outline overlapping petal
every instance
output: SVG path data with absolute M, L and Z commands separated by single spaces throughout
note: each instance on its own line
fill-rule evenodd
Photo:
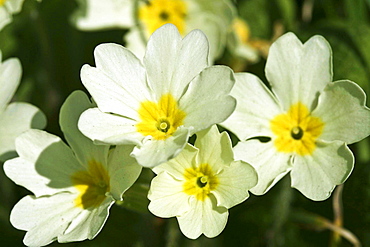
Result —
M 133 146 L 131 145 L 124 145 L 120 146 L 116 146 L 109 154 L 108 167 L 108 171 L 110 178 L 110 182 L 111 190 L 110 192 L 115 200 L 122 200 L 122 195 L 126 190 L 132 186 L 139 176 L 141 172 L 142 168 L 133 157 L 130 156 L 131 150 L 132 152 Z
M 248 189 L 249 190 L 254 187 L 257 183 L 257 174 L 254 168 L 248 164 L 242 161 L 233 161 L 228 168 L 226 166 L 218 176 L 219 184 L 216 189 L 213 193 L 217 200 L 217 206 L 221 206 L 226 208 L 230 208 L 236 205 L 241 203 L 249 197 Z
M 344 182 L 352 172 L 354 162 L 354 158 L 352 153 L 344 143 L 339 141 L 333 142 L 317 142 L 317 148 L 312 155 L 300 156 L 296 156 L 294 159 L 294 165 L 292 168 L 291 175 L 292 187 L 297 188 L 302 194 L 311 199 L 317 201 L 325 200 L 329 197 L 335 186 Z
M 78 159 L 82 165 L 87 165 L 89 161 L 94 160 L 103 164 L 107 164 L 107 159 L 109 148 L 109 146 L 98 145 L 94 145 L 92 141 L 82 134 L 77 127 L 78 119 L 82 112 L 89 108 L 94 107 L 94 104 L 91 103 L 85 93 L 81 91 L 75 91 L 67 98 L 65 102 L 62 106 L 60 112 L 60 125 L 66 139 L 69 145 Z
M 60 191 L 63 187 L 65 191 L 69 191 L 72 186 L 70 175 L 77 171 L 81 167 L 71 150 L 60 138 L 40 130 L 34 130 L 32 129 L 25 132 L 16 139 L 16 150 L 20 157 L 6 161 L 4 165 L 4 170 L 7 176 L 12 179 L 15 183 L 28 189 L 34 193 L 37 197 L 45 195 L 51 195 Z
M 237 73 L 235 76 L 236 82 L 230 94 L 237 99 L 237 103 L 235 111 L 221 125 L 233 132 L 241 140 L 245 140 L 252 137 L 263 136 L 271 136 L 272 132 L 271 133 L 270 123 L 271 119 L 278 114 L 281 113 L 281 109 L 275 97 L 263 83 L 259 78 L 254 75 L 247 73 Z
M 228 30 L 224 28 L 225 26 L 224 20 L 221 19 L 219 15 L 215 15 L 214 13 L 208 13 L 204 12 L 197 15 L 188 16 L 190 17 L 187 20 L 188 29 L 191 30 L 198 29 L 202 30 L 208 39 L 209 43 L 209 64 L 213 64 L 215 59 L 220 57 L 223 53 L 226 41 L 226 34 Z M 204 25 L 205 22 L 208 25 Z
M 214 124 L 224 121 L 234 111 L 236 104 L 235 99 L 228 94 L 230 92 L 234 84 L 234 78 L 233 73 L 230 68 L 223 66 L 213 66 L 205 69 L 191 82 L 188 89 L 180 100 L 181 109 L 187 114 L 183 125 L 193 127 L 192 134 L 209 127 Z
M 153 167 L 165 162 L 179 154 L 186 144 L 189 137 L 189 129 L 185 128 L 179 127 L 173 135 L 164 140 L 152 140 L 150 136 L 144 139 L 142 146 L 136 146 L 131 154 L 134 158 L 135 157 L 139 164 L 146 167 Z
M 58 242 L 63 243 L 74 241 L 81 241 L 87 239 L 91 239 L 95 238 L 98 233 L 100 232 L 108 218 L 109 214 L 110 207 L 114 204 L 114 200 L 110 197 L 106 197 L 99 207 L 95 208 L 91 210 L 83 210 L 72 220 L 63 234 L 58 236 Z
M 315 106 L 315 101 L 317 94 L 323 90 L 327 83 L 332 82 L 332 72 L 331 49 L 327 41 L 322 36 L 315 36 L 309 39 L 306 43 L 302 44 L 300 40 L 292 33 L 287 33 L 274 42 L 271 47 L 268 56 L 265 70 L 267 78 L 274 92 L 282 105 L 283 110 L 288 110 L 291 105 L 300 102 L 304 104 L 312 111 Z
M 232 147 L 230 138 L 226 132 L 221 133 L 220 134 L 215 124 L 213 126 L 205 130 L 198 132 L 196 141 L 195 146 L 200 150 L 197 156 L 197 164 L 207 164 L 211 165 L 214 173 L 219 173 L 225 166 L 229 166 L 230 163 L 234 160 L 233 155 Z
M 81 209 L 74 207 L 73 200 L 75 195 L 67 193 L 55 194 L 52 200 L 48 197 L 44 197 L 36 198 L 32 196 L 26 196 L 18 202 L 12 210 L 10 217 L 11 224 L 18 229 L 27 231 L 26 235 L 23 241 L 26 246 L 43 246 L 55 241 L 55 238 L 63 234 L 72 220 L 81 212 Z
M 189 206 L 189 196 L 183 192 L 183 182 L 176 179 L 167 172 L 163 172 L 153 179 L 151 183 L 151 188 L 149 192 L 148 197 L 151 202 L 149 205 L 149 210 L 154 214 L 164 218 L 182 215 L 190 210 L 194 210 Z
M 339 81 L 328 84 L 324 91 L 319 95 L 318 107 L 314 110 L 312 114 L 319 117 L 325 123 L 323 131 L 319 138 L 322 140 L 329 141 L 340 140 L 349 144 L 360 141 L 361 140 L 370 134 L 370 109 L 365 106 L 366 96 L 362 89 L 356 84 L 350 81 Z
M 252 165 L 256 169 L 258 176 L 258 182 L 256 186 L 250 190 L 253 194 L 260 195 L 264 194 L 292 169 L 291 159 L 291 155 L 285 153 L 277 152 L 272 141 L 265 143 L 263 143 L 256 139 L 252 139 L 244 142 L 240 142 L 234 147 L 234 151 L 235 159 L 244 161 Z
M 31 128 L 41 129 L 46 126 L 46 118 L 44 114 L 36 107 L 27 103 L 21 103 L 15 102 L 7 106 L 4 112 L 0 114 L 0 160 L 6 160 L 12 158 L 16 156 L 15 151 L 15 139 L 22 133 L 27 130 Z
M 136 121 L 126 118 L 111 114 L 103 113 L 97 108 L 92 108 L 83 112 L 80 117 L 78 124 L 78 127 L 82 133 L 97 143 L 108 143 L 113 145 L 134 144 L 139 144 L 139 141 L 144 138 L 141 133 L 137 132 L 135 125 Z
M 167 162 L 153 168 L 153 171 L 157 174 L 158 174 L 165 171 L 172 175 L 175 179 L 180 180 L 184 179 L 184 171 L 189 168 L 191 168 L 196 160 L 195 160 L 198 153 L 198 149 L 189 144 L 188 143 L 185 147 L 176 158 L 172 159 Z

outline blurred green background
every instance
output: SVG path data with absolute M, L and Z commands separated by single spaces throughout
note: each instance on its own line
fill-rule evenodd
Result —
M 257 246 L 353 246 L 347 240 L 333 241 L 332 231 L 328 230 L 323 223 L 323 218 L 333 222 L 333 196 L 322 202 L 314 202 L 301 195 L 298 191 L 291 189 L 289 176 L 282 180 L 264 196 L 251 196 L 247 201 L 229 210 L 230 215 L 226 228 L 218 237 L 211 239 L 201 237 L 197 240 L 186 239 L 179 230 L 176 219 L 159 219 L 144 208 L 148 202 L 145 195 L 152 173 L 146 169 L 135 188 L 127 194 L 125 203 L 120 206 L 114 205 L 111 210 L 110 217 L 100 234 L 92 241 L 64 244 L 66 246 Z M 23 69 L 22 81 L 14 100 L 30 102 L 38 107 L 46 114 L 48 121 L 47 132 L 62 136 L 58 122 L 59 108 L 73 90 L 85 90 L 80 80 L 79 73 L 81 66 L 86 63 L 94 65 L 93 52 L 96 45 L 105 42 L 112 42 L 124 44 L 122 38 L 127 31 L 120 29 L 108 31 L 83 32 L 76 29 L 71 22 L 71 16 L 78 6 L 75 0 L 44 0 L 40 3 L 33 0 L 26 0 L 20 13 L 14 16 L 13 22 L 0 31 L 0 47 L 4 60 L 10 57 L 18 57 L 21 61 Z M 323 35 L 332 46 L 333 56 L 334 80 L 349 79 L 359 84 L 370 95 L 370 0 L 240 0 L 236 2 L 239 15 L 249 23 L 252 38 L 270 41 L 277 35 L 292 30 L 303 42 L 315 34 Z M 350 147 L 356 158 L 356 165 L 352 174 L 344 185 L 342 198 L 344 223 L 343 227 L 351 231 L 359 239 L 363 246 L 370 246 L 370 139 L 368 138 Z M 29 192 L 10 181 L 0 169 L 0 246 L 23 246 L 22 240 L 25 233 L 14 229 L 9 222 L 9 214 L 12 207 L 18 200 Z M 237 69 L 254 73 L 265 81 L 264 72 L 265 61 L 263 57 L 258 63 L 249 65 L 245 63 L 239 64 Z M 216 64 L 235 65 L 226 53 Z M 51 246 L 60 245 L 54 242 Z

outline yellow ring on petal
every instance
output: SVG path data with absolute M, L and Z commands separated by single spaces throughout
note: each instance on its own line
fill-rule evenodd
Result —
M 140 106 L 138 111 L 141 122 L 135 125 L 138 132 L 145 136 L 151 135 L 154 139 L 158 140 L 162 140 L 166 139 L 172 135 L 176 131 L 178 127 L 182 125 L 186 115 L 183 111 L 179 109 L 177 102 L 171 94 L 165 94 L 159 99 L 158 103 L 150 101 L 141 102 Z
M 79 192 L 77 197 L 74 202 L 76 207 L 79 207 L 84 209 L 91 208 L 95 208 L 99 206 L 103 202 L 106 197 L 106 193 L 110 191 L 110 179 L 109 175 L 107 171 L 101 163 L 91 160 L 88 164 L 88 170 L 78 171 L 71 176 L 72 183 Z
M 321 134 L 323 130 L 324 124 L 320 118 L 311 116 L 307 107 L 303 104 L 299 102 L 291 106 L 287 113 L 277 115 L 276 117 L 271 120 L 270 125 L 272 131 L 276 136 L 274 143 L 276 149 L 280 152 L 291 153 L 295 153 L 302 156 L 312 154 L 316 147 L 316 140 Z
M 196 168 L 189 168 L 185 170 L 184 175 L 185 181 L 183 185 L 183 192 L 189 195 L 194 195 L 196 199 L 201 200 L 199 201 L 204 201 L 211 192 L 216 189 L 219 183 L 217 176 L 215 176 L 209 164 L 202 164 Z

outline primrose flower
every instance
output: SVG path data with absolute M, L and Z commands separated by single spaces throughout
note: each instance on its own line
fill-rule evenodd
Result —
M 185 148 L 177 157 L 169 161 L 154 168 L 153 171 L 158 175 L 152 180 L 148 197 L 150 201 L 149 210 L 154 214 L 160 217 L 172 217 L 176 216 L 181 230 L 185 236 L 192 239 L 196 239 L 202 234 L 208 237 L 214 237 L 220 234 L 225 227 L 228 216 L 228 209 L 244 201 L 249 197 L 248 190 L 257 184 L 257 175 L 253 167 L 242 161 L 234 161 L 232 148 L 230 139 L 226 132 L 219 133 L 215 125 L 210 128 L 197 133 L 197 137 L 194 148 L 190 143 Z
M 18 59 L 14 58 L 10 58 L 3 62 L 1 58 L 2 56 L 0 51 L 0 160 L 3 161 L 16 156 L 15 149 L 15 138 L 23 132 L 31 128 L 44 128 L 46 124 L 46 119 L 44 114 L 36 107 L 27 103 L 15 102 L 9 104 L 20 82 L 22 71 L 21 65 Z
M 164 162 L 176 156 L 186 144 L 189 136 L 216 123 L 224 121 L 232 112 L 235 108 L 235 99 L 228 95 L 234 83 L 233 72 L 226 66 L 214 66 L 208 67 L 207 59 L 208 45 L 205 35 L 199 30 L 192 31 L 183 40 L 173 24 L 167 24 L 154 33 L 148 43 L 146 55 L 143 61 L 144 65 L 128 50 L 120 45 L 112 44 L 104 44 L 97 46 L 94 52 L 95 56 L 96 68 L 85 64 L 81 70 L 81 80 L 94 99 L 98 107 L 89 109 L 82 114 L 79 121 L 79 127 L 82 133 L 97 143 L 119 145 L 131 143 L 136 145 L 132 154 L 142 166 L 152 167 Z
M 209 58 L 211 62 L 221 56 L 226 45 L 227 37 L 232 21 L 236 13 L 233 3 L 229 0 L 215 0 L 211 1 L 197 0 L 150 0 L 146 1 L 138 1 L 137 9 L 135 13 L 138 25 L 132 27 L 125 38 L 127 42 L 127 47 L 132 51 L 140 58 L 144 57 L 145 47 L 150 36 L 153 32 L 164 24 L 171 23 L 176 26 L 183 37 L 191 31 L 195 29 L 199 29 L 203 31 L 208 38 L 210 45 L 210 53 Z
M 22 5 L 24 0 L 0 0 L 0 30 L 12 21 L 12 15 L 20 12 L 22 7 Z
M 75 15 L 75 21 L 77 28 L 88 31 L 95 30 L 113 28 L 113 27 L 122 28 L 128 28 L 134 25 L 133 15 L 133 11 L 134 0 L 86 0 L 81 2 L 80 0 L 81 6 Z
M 243 73 L 236 75 L 237 81 L 232 91 L 232 95 L 237 99 L 238 103 L 235 112 L 222 125 L 236 134 L 241 141 L 234 148 L 235 157 L 250 163 L 255 167 L 259 176 L 259 181 L 256 187 L 250 191 L 256 194 L 264 194 L 287 173 L 291 172 L 291 185 L 307 197 L 313 200 L 323 200 L 329 197 L 335 186 L 344 182 L 351 173 L 354 163 L 354 157 L 347 145 L 361 140 L 370 134 L 370 111 L 365 105 L 365 95 L 362 89 L 356 84 L 347 80 L 332 82 L 332 61 L 330 46 L 322 36 L 314 36 L 303 45 L 294 34 L 288 33 L 279 38 L 271 47 L 266 66 L 266 76 L 270 83 L 273 93 L 254 75 Z
M 30 246 L 44 246 L 56 240 L 63 242 L 77 241 L 94 238 L 101 230 L 109 214 L 109 209 L 116 200 L 122 200 L 122 195 L 135 181 L 141 172 L 141 168 L 134 159 L 129 156 L 132 146 L 118 146 L 110 151 L 108 146 L 97 146 L 79 132 L 77 125 L 78 118 L 82 111 L 92 106 L 86 95 L 80 91 L 76 91 L 69 96 L 61 109 L 60 116 L 61 127 L 70 148 L 58 137 L 40 130 L 30 130 L 25 132 L 16 139 L 16 148 L 20 157 L 7 161 L 4 165 L 5 174 L 16 183 L 32 191 L 35 195 L 25 197 L 18 202 L 13 209 L 10 216 L 10 221 L 15 228 L 27 231 L 24 240 L 24 244 Z

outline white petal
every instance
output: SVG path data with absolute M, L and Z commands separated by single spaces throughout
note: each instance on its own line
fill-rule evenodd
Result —
M 69 191 L 71 186 L 72 186 L 71 175 L 82 168 L 73 154 L 70 148 L 64 144 L 60 138 L 39 130 L 29 130 L 20 135 L 16 140 L 16 149 L 20 157 L 5 162 L 4 167 L 5 174 L 16 183 L 30 190 L 37 196 L 48 195 L 63 191 Z
M 22 73 L 22 70 L 20 62 L 17 58 L 12 58 L 7 60 L 2 63 L 0 63 L 0 89 L 1 87 L 0 94 L 0 112 L 2 112 L 5 108 L 12 98 L 20 82 L 21 77 Z
M 227 133 L 228 132 L 219 133 L 216 125 L 214 125 L 207 129 L 197 133 L 197 138 L 195 142 L 195 147 L 199 148 L 199 152 L 197 156 L 197 164 L 208 164 L 211 166 L 214 173 L 217 173 L 225 167 L 229 165 L 233 160 L 233 154 L 231 141 Z
M 246 162 L 253 166 L 257 172 L 258 176 L 258 182 L 256 186 L 250 190 L 253 194 L 260 195 L 264 194 L 271 188 L 283 177 L 292 169 L 290 162 L 291 156 L 287 154 L 281 152 L 277 152 L 272 141 L 266 142 L 268 143 L 263 143 L 258 140 L 253 139 L 245 142 L 239 142 L 234 148 L 234 152 L 235 160 L 241 160 Z
M 198 149 L 189 144 L 187 144 L 181 152 L 174 158 L 164 163 L 153 168 L 153 171 L 157 174 L 164 171 L 170 174 L 177 179 L 180 180 L 184 179 L 184 174 L 186 169 L 193 167 L 193 164 L 195 164 L 195 158 L 198 153 Z
M 83 6 L 84 8 L 86 4 L 86 9 L 83 10 L 85 14 L 84 16 L 80 16 L 76 21 L 77 27 L 82 30 L 96 30 L 108 28 L 113 28 L 117 27 L 121 28 L 125 28 L 133 26 L 133 1 L 129 0 L 122 0 L 118 1 L 114 0 L 107 0 L 103 1 L 99 0 L 90 0 Z
M 189 206 L 188 200 L 190 196 L 183 192 L 183 182 L 176 179 L 170 175 L 166 172 L 160 172 L 156 177 L 152 179 L 150 190 L 148 194 L 148 199 L 151 201 L 148 208 L 151 212 L 157 216 L 166 218 L 176 216 L 182 215 L 190 209 Z
M 4 6 L 0 6 L 0 30 L 12 21 L 12 17 L 10 13 L 8 11 Z
M 84 65 L 81 70 L 81 78 L 82 82 L 94 99 L 98 106 L 101 111 L 109 113 L 113 113 L 133 119 L 138 119 L 137 109 L 138 109 L 141 101 L 147 99 L 143 96 L 148 92 L 144 93 L 141 89 L 139 94 L 136 89 L 130 92 L 131 88 L 129 86 L 123 88 L 122 81 L 117 81 L 113 80 L 109 74 L 108 75 L 109 71 L 103 71 L 88 65 Z M 141 83 L 131 83 L 132 88 Z M 135 78 L 135 82 L 139 81 Z
M 5 110 L 0 116 L 0 148 L 1 160 L 6 160 L 10 158 L 15 157 L 15 138 L 25 131 L 32 128 L 39 129 L 43 129 L 46 125 L 46 118 L 44 114 L 36 107 L 27 103 L 12 103 L 7 106 Z
M 132 27 L 125 36 L 124 39 L 125 41 L 126 39 L 126 47 L 138 58 L 142 61 L 144 57 L 146 49 L 146 42 L 145 44 L 144 39 L 141 35 L 141 30 L 137 27 Z
M 315 36 L 311 38 L 303 45 L 299 39 L 292 33 L 287 33 L 274 42 L 270 49 L 265 68 L 267 78 L 274 92 L 281 103 L 284 110 L 288 110 L 291 105 L 299 101 L 312 110 L 314 106 L 314 102 L 318 92 L 323 90 L 327 83 L 332 82 L 332 72 L 331 49 L 327 41 L 322 36 Z
M 200 30 L 196 30 L 189 33 L 183 40 L 178 32 L 177 28 L 171 24 L 166 24 L 153 33 L 148 42 L 147 49 L 144 59 L 144 63 L 147 70 L 148 78 L 150 86 L 157 96 L 157 101 L 164 93 L 171 93 L 178 100 L 184 92 L 184 90 L 192 79 L 197 75 L 207 66 L 208 46 L 208 42 L 205 35 Z
M 184 120 L 184 126 L 193 126 L 194 128 L 192 134 L 196 132 L 209 127 L 214 124 L 222 122 L 234 111 L 236 103 L 235 99 L 229 95 L 230 91 L 234 84 L 234 78 L 232 70 L 225 66 L 213 66 L 205 69 L 191 82 L 188 89 L 184 95 L 180 100 L 179 105 L 181 109 L 187 114 Z
M 189 129 L 185 128 L 179 127 L 173 135 L 168 138 L 164 140 L 160 140 L 150 139 L 150 136 L 144 140 L 141 147 L 137 146 L 134 149 L 131 155 L 136 158 L 139 164 L 145 167 L 153 167 L 165 162 L 177 156 L 181 151 L 187 143 L 189 136 Z
M 100 232 L 109 216 L 109 211 L 110 207 L 115 203 L 111 198 L 107 197 L 100 205 L 99 207 L 88 210 L 83 210 L 78 216 L 73 219 L 71 223 L 63 234 L 58 236 L 58 242 L 62 243 L 76 241 L 81 241 L 87 239 L 92 239 L 96 237 L 96 235 Z
M 320 142 L 316 142 L 317 146 L 312 155 L 300 156 L 295 157 L 291 174 L 292 187 L 297 189 L 308 198 L 317 201 L 325 200 L 329 197 L 335 186 L 344 182 L 348 178 L 352 171 L 354 163 L 354 159 L 353 155 L 346 145 L 342 142 L 337 141 L 332 143 Z
M 89 100 L 85 93 L 81 91 L 75 91 L 68 97 L 62 106 L 60 112 L 60 123 L 61 129 L 67 141 L 71 148 L 74 152 L 80 163 L 87 166 L 90 160 L 94 160 L 102 164 L 106 164 L 109 148 L 109 146 L 101 145 L 96 145 L 89 139 L 80 132 L 77 126 L 78 120 L 82 112 L 89 108 L 94 107 L 94 106 Z
M 139 176 L 143 167 L 139 166 L 136 161 L 133 157 L 129 156 L 133 149 L 133 146 L 129 145 L 124 145 L 122 146 L 116 146 L 109 155 L 108 168 L 110 179 L 110 192 L 115 200 L 122 200 L 122 195 L 126 190 L 132 186 Z
M 221 206 L 226 208 L 230 208 L 246 200 L 249 196 L 248 190 L 254 187 L 257 183 L 257 174 L 254 168 L 250 165 L 244 162 L 240 161 L 233 161 L 229 167 L 225 167 L 223 171 L 218 176 L 219 183 L 214 191 L 212 192 L 215 196 L 217 200 L 217 206 Z
M 58 236 L 63 234 L 63 233 L 70 223 L 83 209 L 75 207 L 73 201 L 76 195 L 67 193 L 60 193 L 62 194 L 57 194 L 51 197 L 46 197 L 36 198 L 29 196 L 27 196 L 20 200 L 14 207 L 10 216 L 10 220 L 13 226 L 18 229 L 27 231 L 24 240 L 25 245 L 30 246 L 44 246 L 56 240 Z
M 91 108 L 82 113 L 78 122 L 78 127 L 82 133 L 95 142 L 95 143 L 116 145 L 131 144 L 139 144 L 144 137 L 135 129 L 136 121 L 130 119 L 115 115 L 101 112 L 98 108 Z
M 191 209 L 185 214 L 177 217 L 179 224 L 181 230 L 185 236 L 191 239 L 195 239 L 199 237 L 202 233 L 206 236 L 210 238 L 215 237 L 220 234 L 225 227 L 227 222 L 228 214 L 228 210 L 222 207 L 217 207 L 216 200 L 213 196 L 209 196 L 203 201 L 198 200 L 194 198 L 190 201 L 190 205 Z
M 319 97 L 318 106 L 311 115 L 318 116 L 325 123 L 322 135 L 318 138 L 328 141 L 339 140 L 350 144 L 361 140 L 370 134 L 370 110 L 365 105 L 365 94 L 361 88 L 355 83 L 348 81 L 337 81 L 328 85 Z
M 249 73 L 235 73 L 236 82 L 232 90 L 231 94 L 237 101 L 236 109 L 227 120 L 220 124 L 234 133 L 240 140 L 245 140 L 252 137 L 261 136 L 271 136 L 272 134 L 270 126 L 270 120 L 275 116 L 281 113 L 280 107 L 275 97 L 257 76 Z
M 12 1 L 7 1 L 4 3 L 8 10 L 13 14 L 17 13 L 21 11 L 22 5 L 24 1 L 25 0 L 10 0 Z

